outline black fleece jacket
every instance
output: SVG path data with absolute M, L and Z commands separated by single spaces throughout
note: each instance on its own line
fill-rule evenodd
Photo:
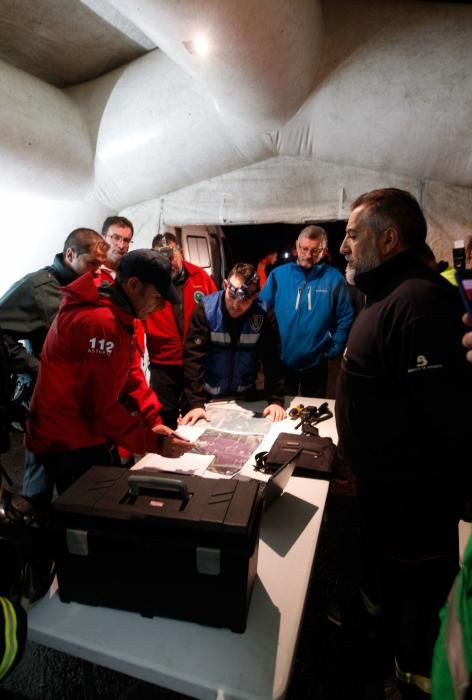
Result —
M 463 312 L 457 289 L 439 275 L 416 262 L 413 255 L 407 251 L 396 256 L 375 269 L 356 278 L 356 285 L 366 296 L 366 305 L 354 322 L 348 340 L 337 387 L 336 418 L 339 435 L 339 448 L 343 457 L 362 478 L 386 484 L 421 483 L 453 479 L 458 484 L 462 483 L 470 470 L 470 403 L 472 399 L 472 365 L 466 362 L 461 340 L 465 330 L 461 320 Z

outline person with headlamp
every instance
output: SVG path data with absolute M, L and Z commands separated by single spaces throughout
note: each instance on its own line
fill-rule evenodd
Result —
M 184 348 L 184 394 L 189 410 L 178 422 L 192 425 L 202 418 L 208 419 L 204 404 L 211 400 L 236 397 L 248 399 L 256 398 L 256 380 L 260 361 L 264 372 L 264 395 L 268 403 L 262 414 L 275 422 L 284 419 L 282 367 L 280 360 L 280 341 L 275 316 L 259 298 L 260 281 L 254 266 L 246 263 L 237 263 L 224 281 L 224 289 L 205 297 L 193 312 Z

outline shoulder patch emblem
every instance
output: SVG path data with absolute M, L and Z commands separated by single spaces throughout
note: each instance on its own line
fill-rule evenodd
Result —
M 253 331 L 258 332 L 261 330 L 263 324 L 263 320 L 264 318 L 262 314 L 255 314 L 250 317 L 249 322 L 250 326 Z
M 193 295 L 194 302 L 197 304 L 201 301 L 204 296 L 204 295 L 203 291 L 199 290 L 196 290 Z

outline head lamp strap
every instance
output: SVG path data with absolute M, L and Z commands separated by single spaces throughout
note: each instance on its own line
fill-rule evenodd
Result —
M 238 288 L 234 286 L 228 281 L 228 288 L 231 294 L 238 299 L 243 300 L 251 298 L 259 293 L 260 289 L 259 279 L 259 275 L 255 272 Z M 252 291 L 249 290 L 249 286 L 256 285 L 256 288 Z

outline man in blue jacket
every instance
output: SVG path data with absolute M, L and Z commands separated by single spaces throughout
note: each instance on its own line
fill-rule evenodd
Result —
M 326 393 L 328 374 L 328 360 L 342 354 L 353 317 L 353 311 L 346 283 L 340 272 L 323 261 L 327 248 L 327 234 L 320 226 L 309 225 L 301 231 L 297 240 L 297 261 L 278 267 L 271 272 L 260 296 L 275 312 L 281 339 L 281 356 L 284 367 L 285 394 L 324 397 Z

